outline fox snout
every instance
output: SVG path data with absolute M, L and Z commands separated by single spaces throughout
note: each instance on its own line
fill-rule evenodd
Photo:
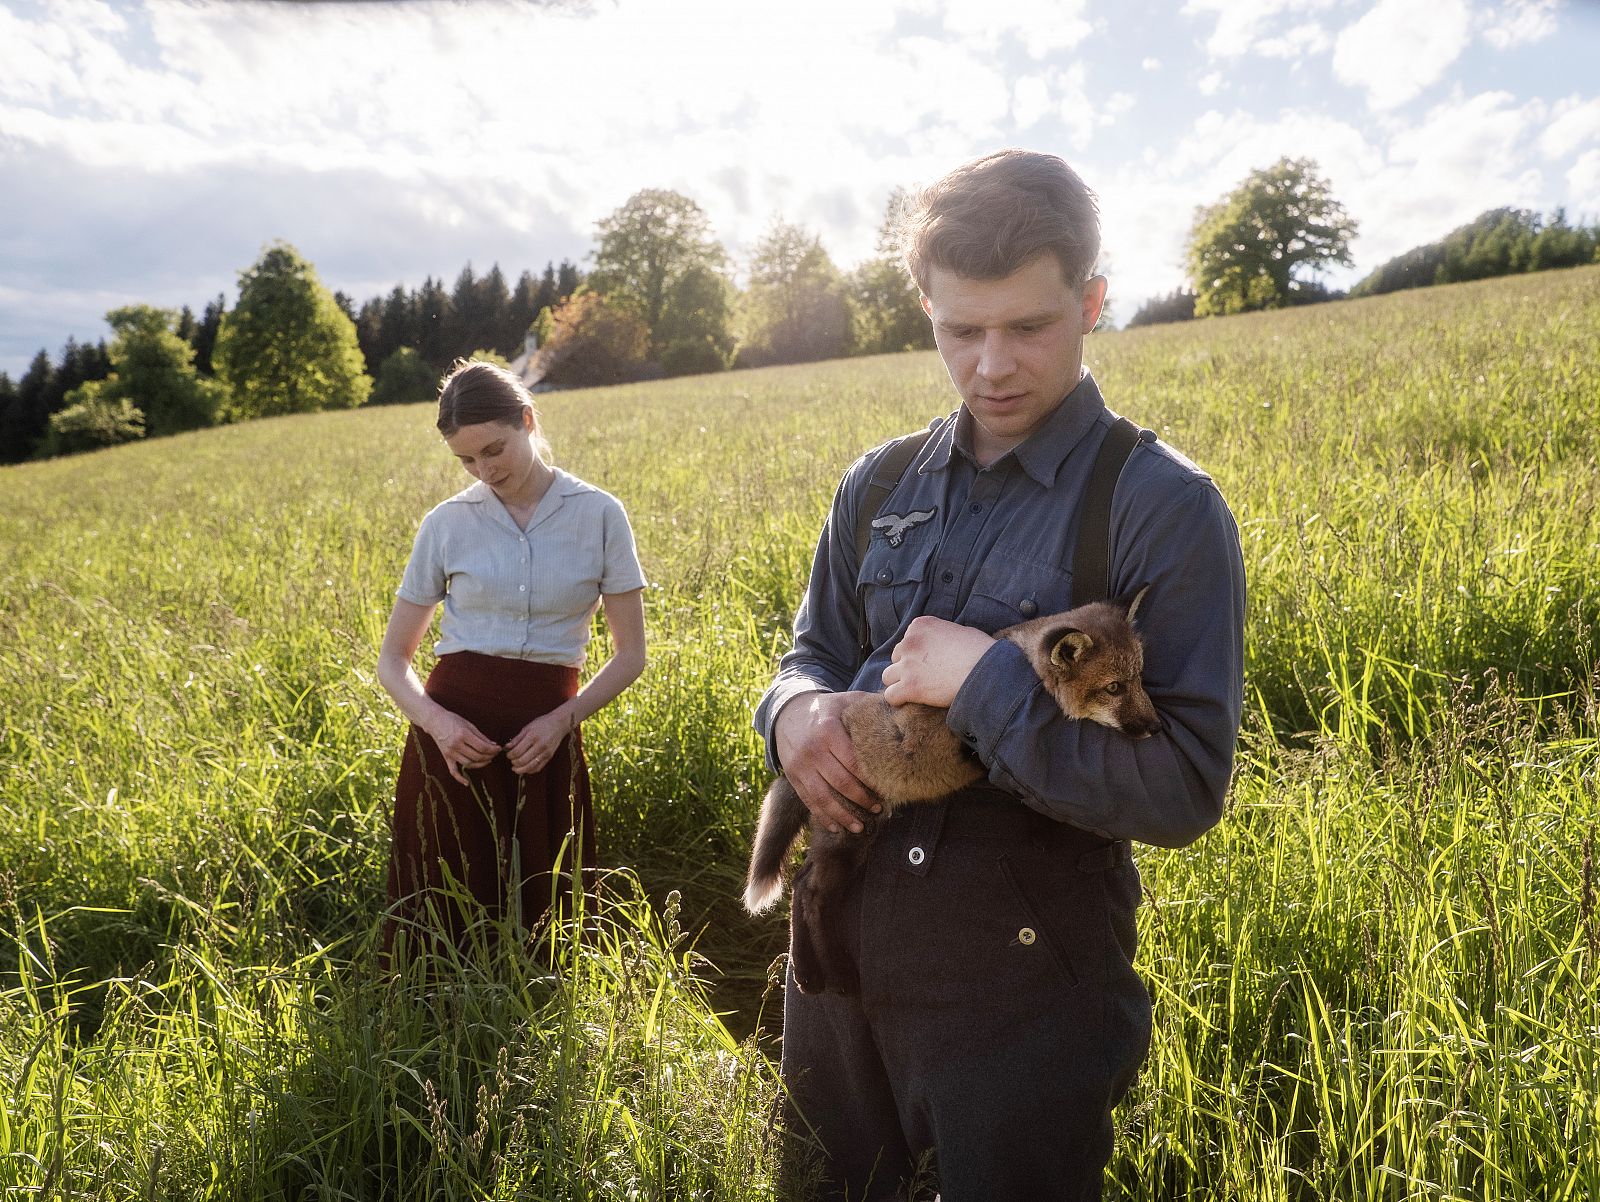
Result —
M 1147 738 L 1157 733 L 1164 727 L 1159 716 L 1147 702 L 1144 712 L 1131 713 L 1120 716 L 1117 725 L 1122 732 L 1132 738 L 1139 739 Z

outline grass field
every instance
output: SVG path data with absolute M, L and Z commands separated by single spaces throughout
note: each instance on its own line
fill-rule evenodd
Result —
M 650 577 L 648 675 L 586 729 L 601 816 L 607 899 L 583 924 L 432 980 L 380 974 L 372 957 L 387 848 L 386 814 L 404 728 L 373 674 L 382 627 L 419 515 L 465 482 L 419 407 L 282 418 L 0 472 L 0 1189 L 29 1198 L 771 1198 L 776 1084 L 768 971 L 785 944 L 781 918 L 752 922 L 736 907 L 749 833 L 765 778 L 749 715 L 781 649 L 837 475 L 863 449 L 952 405 L 937 358 L 906 355 L 551 396 L 544 408 L 559 462 L 625 500 Z M 1147 888 L 1139 963 L 1157 1001 L 1153 1054 L 1121 1117 L 1112 1198 L 1580 1200 L 1600 1196 L 1600 931 L 1594 863 L 1600 800 L 1595 631 L 1600 595 L 1600 267 L 1443 288 L 1285 312 L 1094 336 L 1086 351 L 1109 401 L 1211 470 L 1239 517 L 1250 584 L 1246 722 L 1228 817 L 1189 849 L 1138 851 Z

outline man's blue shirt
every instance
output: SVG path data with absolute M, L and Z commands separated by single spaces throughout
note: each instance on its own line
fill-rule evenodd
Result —
M 1166 729 L 1139 741 L 1095 724 L 1064 717 L 1017 646 L 998 641 L 974 667 L 949 709 L 948 726 L 972 747 L 988 770 L 988 784 L 1055 819 L 1110 837 L 1175 847 L 1190 842 L 1220 819 L 1242 710 L 1244 575 L 1237 525 L 1210 477 L 1163 443 L 1138 443 L 1116 488 L 1111 511 L 1111 587 L 1114 598 L 1150 585 L 1137 622 L 1145 644 L 1144 682 Z M 993 633 L 1018 621 L 1071 608 L 1072 559 L 1079 504 L 1099 446 L 1115 420 L 1089 373 L 1032 436 L 985 468 L 972 457 L 971 416 L 964 408 L 942 421 L 880 510 L 865 555 L 858 557 L 853 531 L 881 446 L 851 465 L 837 489 L 795 625 L 795 643 L 756 710 L 755 725 L 767 741 L 769 766 L 778 771 L 771 730 L 781 707 L 801 693 L 853 689 L 878 692 L 893 648 L 914 616 L 931 615 Z M 863 659 L 862 618 L 870 651 Z

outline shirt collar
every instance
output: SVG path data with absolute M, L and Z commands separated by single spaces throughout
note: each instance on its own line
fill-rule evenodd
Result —
M 1070 453 L 1094 426 L 1105 409 L 1105 404 L 1091 373 L 1084 368 L 1079 382 L 1035 432 L 1006 454 L 1013 456 L 1026 473 L 1043 487 L 1052 487 L 1062 464 Z M 947 468 L 953 449 L 972 461 L 972 416 L 964 405 L 949 419 L 945 420 L 934 436 L 932 448 L 919 469 L 923 473 Z

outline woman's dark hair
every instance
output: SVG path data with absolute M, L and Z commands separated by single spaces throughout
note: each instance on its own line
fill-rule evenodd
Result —
M 440 434 L 448 438 L 465 426 L 494 422 L 521 428 L 523 421 L 522 412 L 527 409 L 532 415 L 531 435 L 540 458 L 547 463 L 551 462 L 551 447 L 543 435 L 537 407 L 524 384 L 509 371 L 485 361 L 458 359 L 440 382 L 438 418 L 436 424 Z

